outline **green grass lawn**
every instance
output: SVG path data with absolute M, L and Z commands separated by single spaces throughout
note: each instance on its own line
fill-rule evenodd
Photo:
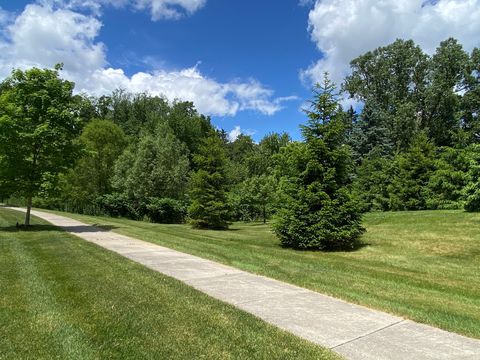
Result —
M 175 280 L 162 275 L 97 246 L 57 230 L 34 217 L 34 224 L 41 225 L 26 231 L 19 231 L 12 225 L 23 218 L 23 214 L 0 208 L 0 359 L 253 359 L 333 359 L 338 357 L 330 352 L 269 325 L 250 315 L 213 299 Z
M 113 226 L 117 232 L 227 264 L 244 270 L 274 278 L 370 307 L 385 311 L 472 337 L 480 338 L 480 215 L 456 211 L 423 211 L 419 212 L 371 213 L 365 216 L 366 234 L 362 237 L 366 246 L 354 252 L 323 253 L 319 252 L 302 252 L 282 248 L 266 224 L 234 224 L 230 231 L 207 231 L 195 230 L 186 225 L 164 225 L 103 217 L 95 217 L 67 214 L 86 223 Z

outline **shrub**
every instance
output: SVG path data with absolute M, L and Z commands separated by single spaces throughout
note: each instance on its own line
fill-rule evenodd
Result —
M 145 205 L 141 202 L 135 202 L 128 198 L 125 194 L 118 193 L 114 193 L 101 196 L 96 199 L 96 203 L 100 208 L 102 212 L 106 215 L 114 217 L 124 217 L 132 219 L 141 219 L 145 213 Z
M 158 223 L 167 223 L 171 224 L 176 223 L 184 223 L 187 211 L 186 205 L 182 202 L 178 200 L 167 198 L 150 198 L 146 207 L 146 215 L 151 222 Z

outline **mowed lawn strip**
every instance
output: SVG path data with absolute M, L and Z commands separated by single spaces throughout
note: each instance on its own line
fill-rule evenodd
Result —
M 235 223 L 229 231 L 194 230 L 189 225 L 165 225 L 121 219 L 70 214 L 65 215 L 87 223 L 114 227 L 113 231 L 233 266 L 254 273 L 263 275 L 337 297 L 373 308 L 385 311 L 471 337 L 480 338 L 480 215 L 458 211 L 419 211 L 414 212 L 371 213 L 366 215 L 364 221 L 367 231 L 362 240 L 367 245 L 356 251 L 329 253 L 296 251 L 282 248 L 268 225 Z
M 0 330 L 0 358 L 61 359 L 261 359 L 337 359 L 333 353 L 278 329 L 250 315 L 209 297 L 173 279 L 169 278 L 92 244 L 61 231 L 34 217 L 34 227 L 27 231 L 17 231 L 14 224 L 24 216 L 18 212 L 0 209 Z

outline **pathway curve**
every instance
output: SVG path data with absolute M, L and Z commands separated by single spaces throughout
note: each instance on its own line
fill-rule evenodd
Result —
M 100 229 L 69 218 L 39 211 L 32 211 L 32 214 L 81 238 L 105 248 L 171 277 L 175 278 L 213 297 L 237 307 L 289 332 L 339 353 L 348 359 L 366 360 L 371 359 L 456 359 L 480 359 L 480 340 L 473 339 L 353 304 L 275 280 L 246 272 L 211 261 L 176 251 L 154 244 Z M 17 208 L 13 210 L 25 211 Z

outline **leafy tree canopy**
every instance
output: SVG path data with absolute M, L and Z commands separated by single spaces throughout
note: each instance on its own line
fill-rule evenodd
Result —
M 28 199 L 28 209 L 25 222 L 29 226 L 32 197 L 39 193 L 44 185 L 54 183 L 58 174 L 73 166 L 79 153 L 80 148 L 77 138 L 81 131 L 83 124 L 80 116 L 78 99 L 73 95 L 74 83 L 60 79 L 58 72 L 62 65 L 57 65 L 54 70 L 33 68 L 25 71 L 21 70 L 15 70 L 0 84 L 0 186 L 7 189 L 8 193 L 17 193 Z

